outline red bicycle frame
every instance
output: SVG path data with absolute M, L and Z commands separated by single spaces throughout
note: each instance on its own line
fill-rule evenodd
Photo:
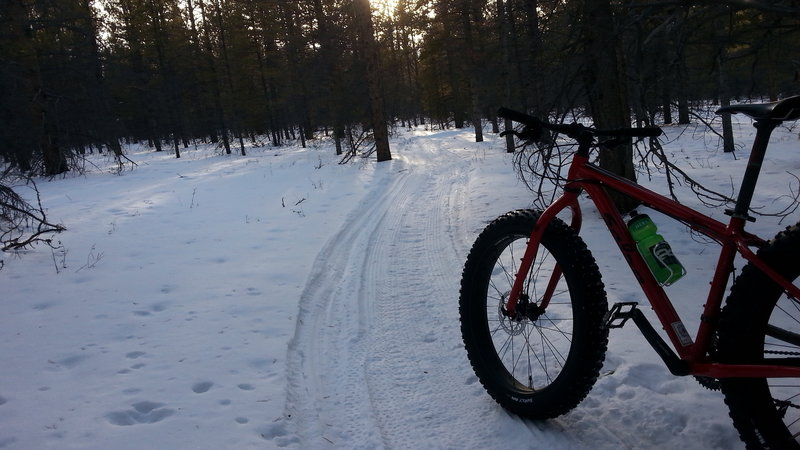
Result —
M 581 225 L 581 216 L 578 198 L 582 191 L 586 191 L 595 205 L 657 316 L 679 358 L 685 365 L 687 374 L 717 378 L 730 377 L 800 377 L 800 367 L 763 364 L 723 364 L 711 360 L 708 355 L 716 322 L 737 253 L 757 267 L 792 296 L 800 299 L 800 289 L 764 263 L 750 248 L 766 243 L 763 239 L 744 231 L 745 218 L 734 213 L 727 225 L 685 206 L 675 201 L 594 165 L 580 151 L 573 158 L 563 194 L 541 214 L 534 227 L 506 306 L 507 313 L 513 317 L 525 280 L 535 258 L 542 236 L 550 221 L 566 208 L 572 209 L 572 227 L 578 232 Z M 638 200 L 644 205 L 663 213 L 687 225 L 693 230 L 710 237 L 722 245 L 699 327 L 693 340 L 664 290 L 657 282 L 640 254 L 624 221 L 605 189 L 612 189 Z M 546 308 L 561 272 L 558 268 L 553 274 L 540 306 Z

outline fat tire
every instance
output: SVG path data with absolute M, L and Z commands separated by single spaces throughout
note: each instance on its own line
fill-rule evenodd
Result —
M 562 283 L 567 283 L 563 293 L 569 299 L 564 303 L 553 304 L 536 320 L 525 319 L 508 327 L 517 327 L 515 332 L 498 326 L 498 297 L 491 298 L 492 291 L 511 290 L 513 274 L 504 278 L 497 275 L 499 257 L 510 250 L 515 240 L 520 251 L 509 260 L 519 260 L 540 212 L 531 210 L 517 210 L 506 214 L 491 222 L 477 238 L 466 261 L 462 276 L 459 305 L 462 336 L 469 360 L 479 380 L 487 391 L 501 406 L 518 415 L 533 419 L 544 419 L 556 417 L 573 409 L 587 396 L 597 379 L 604 360 L 608 342 L 608 328 L 604 326 L 603 319 L 608 309 L 606 295 L 599 270 L 593 257 L 583 241 L 574 230 L 557 218 L 550 223 L 544 233 L 536 261 L 549 254 L 562 267 Z M 520 355 L 520 359 L 528 359 L 529 372 L 533 337 L 544 343 L 546 334 L 551 335 L 557 324 L 563 323 L 572 330 L 558 334 L 543 347 L 546 354 L 559 338 L 568 348 L 553 357 L 561 360 L 560 371 L 551 378 L 547 373 L 545 383 L 532 386 L 514 377 L 503 363 L 503 358 L 492 340 L 492 332 L 509 335 L 531 333 L 524 340 L 527 345 L 527 355 Z M 536 302 L 535 294 L 545 288 L 531 284 L 527 290 L 532 302 Z M 571 311 L 572 318 L 548 317 L 552 307 L 555 315 L 561 314 L 558 310 Z M 549 370 L 554 361 L 547 363 L 547 354 L 539 369 Z M 492 273 L 505 282 L 505 287 L 499 288 Z M 541 269 L 535 265 L 531 273 Z
M 757 363 L 763 360 L 766 350 L 773 348 L 767 335 L 767 324 L 793 324 L 792 332 L 800 333 L 800 324 L 792 321 L 800 318 L 799 303 L 788 298 L 782 289 L 752 264 L 747 264 L 733 285 L 720 319 L 718 348 L 720 361 L 727 363 Z M 721 380 L 721 386 L 731 418 L 747 449 L 800 449 L 800 445 L 792 435 L 800 432 L 796 423 L 789 431 L 786 423 L 800 418 L 799 399 L 791 399 L 792 405 L 786 412 L 794 418 L 784 418 L 775 401 L 789 399 L 794 395 L 800 394 L 800 380 L 781 378 L 779 386 L 764 378 L 729 378 Z M 787 279 L 794 280 L 800 275 L 800 223 L 781 232 L 757 253 L 761 259 Z M 783 316 L 789 311 L 784 305 L 792 306 L 794 319 Z M 781 347 L 781 351 L 800 352 L 800 348 Z M 792 392 L 783 392 L 787 385 L 796 385 Z

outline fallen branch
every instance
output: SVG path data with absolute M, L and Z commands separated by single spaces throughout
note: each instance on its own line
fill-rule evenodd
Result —
M 40 193 L 34 182 L 30 179 L 29 182 L 36 194 L 36 206 L 32 205 L 24 199 L 10 187 L 0 184 L 0 250 L 5 251 L 22 249 L 40 243 L 53 247 L 52 240 L 48 235 L 61 232 L 66 229 L 63 225 L 50 222 L 47 217 L 41 202 Z

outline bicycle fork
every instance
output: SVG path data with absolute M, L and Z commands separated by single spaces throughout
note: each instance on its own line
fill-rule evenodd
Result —
M 516 309 L 525 284 L 525 280 L 537 255 L 539 244 L 549 224 L 558 213 L 567 208 L 571 208 L 572 216 L 570 225 L 576 232 L 580 231 L 582 220 L 581 211 L 578 202 L 579 189 L 565 188 L 564 194 L 544 211 L 537 220 L 529 238 L 528 244 L 520 263 L 519 269 L 515 276 L 515 280 L 505 308 L 505 313 L 509 318 L 517 317 Z M 550 279 L 538 306 L 542 310 L 546 309 L 554 292 L 562 273 L 560 266 L 556 264 L 551 275 Z

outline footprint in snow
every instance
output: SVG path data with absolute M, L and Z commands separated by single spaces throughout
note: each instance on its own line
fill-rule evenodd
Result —
M 48 360 L 48 363 L 51 364 L 54 369 L 72 369 L 81 364 L 84 360 L 89 359 L 87 355 L 76 354 L 64 358 L 57 361 Z
M 159 422 L 174 414 L 177 411 L 167 408 L 163 408 L 164 404 L 155 402 L 143 401 L 132 405 L 133 409 L 122 411 L 111 412 L 105 415 L 110 424 L 121 426 L 128 426 L 140 424 L 150 424 Z
M 430 332 L 423 336 L 422 337 L 422 342 L 427 343 L 432 343 L 436 341 L 437 339 L 433 332 Z
M 168 294 L 174 291 L 175 290 L 175 286 L 174 285 L 166 284 L 161 286 L 160 292 L 164 294 Z
M 279 420 L 271 424 L 261 427 L 258 431 L 260 435 L 263 439 L 271 441 L 279 447 L 285 447 L 299 443 L 299 439 L 295 436 L 289 433 L 283 420 Z
M 203 381 L 205 382 L 201 382 L 195 383 L 192 387 L 192 391 L 199 394 L 207 392 L 213 385 L 213 382 L 207 381 Z

